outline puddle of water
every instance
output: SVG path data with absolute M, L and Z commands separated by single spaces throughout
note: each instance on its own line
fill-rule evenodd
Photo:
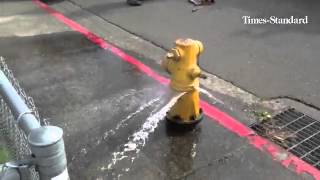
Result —
M 116 152 L 113 153 L 111 162 L 107 165 L 107 169 L 106 167 L 102 167 L 101 169 L 102 171 L 106 170 L 110 170 L 113 169 L 116 164 L 123 160 L 126 160 L 132 163 L 136 158 L 137 158 L 138 154 L 145 145 L 147 140 L 148 140 L 149 135 L 154 132 L 154 131 L 157 127 L 160 121 L 164 119 L 166 115 L 166 114 L 169 110 L 176 102 L 181 96 L 185 94 L 185 92 L 171 92 L 169 96 L 168 96 L 166 100 L 167 104 L 161 108 L 157 113 L 155 109 L 146 120 L 141 127 L 141 128 L 128 138 L 128 143 L 125 144 L 121 146 L 123 149 L 122 151 Z M 129 171 L 130 169 L 126 167 L 125 167 L 120 170 L 124 173 Z M 121 178 L 121 174 L 118 174 L 118 180 L 120 176 Z

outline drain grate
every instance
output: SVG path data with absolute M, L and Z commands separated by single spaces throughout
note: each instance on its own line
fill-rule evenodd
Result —
M 289 109 L 273 117 L 272 119 L 251 125 L 250 127 L 254 130 L 260 135 L 269 139 L 287 150 L 318 169 L 320 169 L 320 121 L 319 121 L 293 109 Z

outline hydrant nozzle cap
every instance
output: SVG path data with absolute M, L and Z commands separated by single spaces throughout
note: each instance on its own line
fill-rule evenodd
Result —
M 168 52 L 166 56 L 169 60 L 170 59 L 174 58 L 174 54 L 170 52 L 169 53 Z
M 199 54 L 203 52 L 204 51 L 204 47 L 202 43 L 203 42 L 197 41 L 194 42 L 197 44 L 197 45 L 199 49 Z

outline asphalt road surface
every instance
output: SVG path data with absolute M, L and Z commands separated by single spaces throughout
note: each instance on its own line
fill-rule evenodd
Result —
M 241 138 L 207 117 L 193 131 L 185 132 L 180 132 L 167 126 L 163 118 L 165 114 L 164 108 L 167 103 L 168 88 L 160 84 L 139 71 L 136 67 L 122 60 L 110 52 L 100 48 L 79 33 L 73 31 L 44 12 L 29 1 L 3 3 L 1 14 L 0 54 L 6 58 L 8 64 L 28 94 L 33 97 L 42 117 L 52 124 L 63 128 L 68 161 L 68 168 L 71 179 L 159 179 L 206 179 L 236 180 L 241 179 L 254 180 L 258 179 L 269 180 L 293 180 L 302 178 L 272 159 L 269 155 L 253 147 L 246 138 Z M 150 67 L 156 69 L 156 65 Z
M 142 7 L 131 7 L 126 5 L 124 0 L 71 0 L 75 4 L 103 18 L 108 21 L 160 46 L 170 49 L 175 39 L 182 37 L 189 37 L 201 40 L 205 45 L 205 51 L 199 64 L 206 70 L 226 80 L 259 96 L 267 99 L 281 97 L 289 97 L 320 108 L 320 81 L 319 77 L 320 55 L 320 13 L 318 9 L 320 2 L 315 0 L 284 0 L 280 1 L 274 0 L 246 0 L 242 1 L 234 0 L 217 0 L 215 4 L 192 12 L 193 7 L 185 0 L 147 0 Z M 242 20 L 243 16 L 267 18 L 271 16 L 280 17 L 303 17 L 308 16 L 309 24 L 305 25 L 245 25 Z M 80 14 L 74 13 L 69 16 L 76 16 Z
M 8 63 L 29 94 L 34 98 L 43 118 L 47 118 L 50 123 L 64 128 L 69 171 L 72 179 L 118 179 L 160 179 L 253 179 L 287 180 L 300 179 L 296 175 L 283 167 L 265 154 L 254 148 L 244 139 L 239 138 L 206 117 L 195 130 L 185 133 L 169 128 L 159 113 L 166 104 L 167 87 L 161 85 L 110 53 L 96 46 L 79 34 L 74 32 L 62 32 L 29 37 L 12 37 L 0 39 L 2 54 L 8 59 Z M 152 126 L 154 131 L 144 128 Z M 20 49 L 19 53 L 10 46 Z M 276 178 L 268 175 L 276 173 Z

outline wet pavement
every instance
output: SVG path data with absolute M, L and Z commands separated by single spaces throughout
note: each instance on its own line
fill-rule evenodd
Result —
M 64 129 L 69 172 L 71 179 L 195 179 L 211 179 L 236 180 L 241 179 L 286 180 L 303 179 L 293 173 L 264 153 L 254 148 L 244 139 L 237 136 L 206 117 L 193 131 L 181 132 L 167 126 L 163 118 L 168 100 L 169 89 L 148 77 L 133 66 L 123 61 L 111 53 L 96 46 L 79 34 L 70 30 L 66 31 L 61 23 L 58 32 L 43 33 L 27 36 L 8 35 L 0 37 L 0 54 L 6 58 L 9 65 L 28 94 L 33 97 L 42 117 L 47 119 L 51 124 L 59 126 Z M 46 24 L 53 19 L 46 17 L 48 21 L 35 22 L 39 24 Z M 35 28 L 34 24 L 30 23 L 29 28 Z M 34 13 L 41 14 L 40 10 Z M 236 109 L 232 112 L 237 114 Z

